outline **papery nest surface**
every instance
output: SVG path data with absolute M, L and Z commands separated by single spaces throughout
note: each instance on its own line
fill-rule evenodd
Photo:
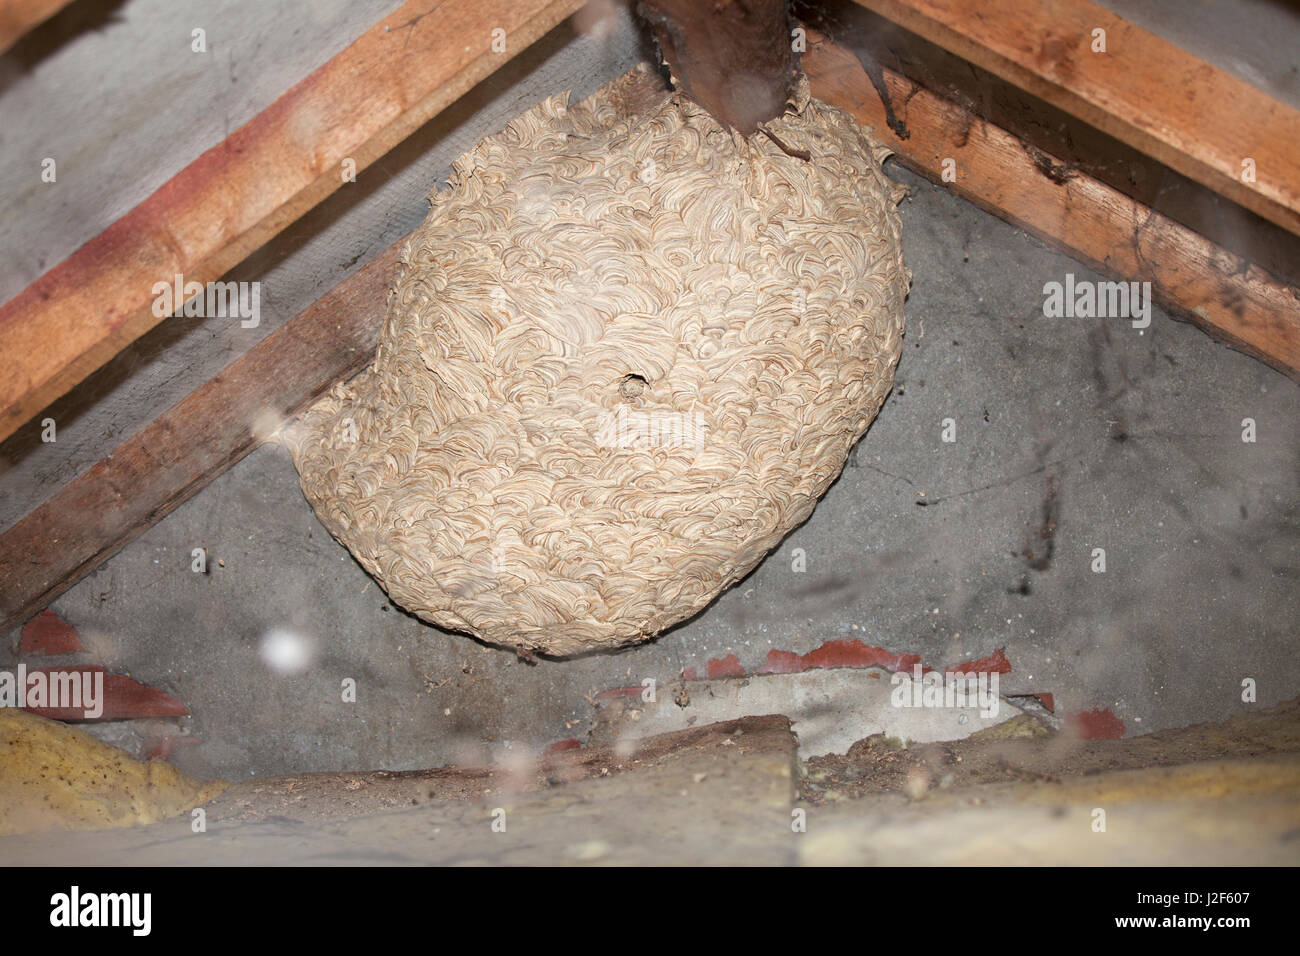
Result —
M 898 187 L 879 166 L 888 152 L 846 113 L 809 98 L 804 80 L 788 113 L 767 126 L 775 138 L 736 136 L 682 96 L 664 94 L 652 108 L 627 115 L 628 76 L 572 108 L 563 94 L 543 102 L 457 160 L 449 187 L 431 194 L 432 210 L 404 247 L 375 363 L 316 402 L 286 434 L 305 494 L 323 523 L 402 607 L 431 623 L 525 652 L 565 655 L 639 642 L 694 614 L 751 570 L 789 531 L 807 518 L 888 396 L 900 351 L 910 274 L 903 264 Z

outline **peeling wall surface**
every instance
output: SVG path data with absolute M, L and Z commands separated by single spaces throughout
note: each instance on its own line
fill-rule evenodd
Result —
M 1052 694 L 1057 715 L 1108 712 L 1128 735 L 1243 713 L 1242 680 L 1256 680 L 1260 705 L 1292 698 L 1300 681 L 1300 387 L 1156 308 L 1145 330 L 1119 319 L 1045 318 L 1044 284 L 1108 278 L 890 162 L 885 172 L 913 189 L 901 210 L 906 260 L 914 275 L 898 381 L 881 414 L 812 516 L 745 580 L 699 615 L 642 647 L 536 665 L 424 624 L 399 610 L 312 515 L 287 454 L 271 445 L 254 452 L 59 598 L 52 608 L 77 630 L 83 650 L 66 661 L 97 664 L 174 695 L 192 716 L 94 724 L 93 732 L 137 754 L 161 738 L 178 767 L 198 777 L 483 763 L 587 734 L 597 692 L 654 678 L 660 684 L 729 657 L 751 674 L 777 650 L 803 655 L 840 639 L 945 666 L 1005 651 L 1002 694 Z M 89 10 L 78 3 L 0 58 L 0 297 L 11 297 L 399 5 L 394 1 L 124 0 Z M 254 330 L 225 319 L 168 319 L 51 409 L 59 441 L 45 446 L 30 425 L 0 447 L 0 528 L 7 526 L 418 224 L 456 156 L 544 97 L 568 88 L 582 98 L 648 55 L 629 15 L 608 36 L 596 39 L 564 23 L 236 269 L 228 278 L 262 282 L 262 324 Z M 1140 2 L 1132 18 L 1226 68 L 1295 103 L 1299 53 L 1271 4 L 1185 4 Z M 310 663 L 295 675 L 272 668 L 263 652 L 268 634 L 297 638 Z M 23 660 L 16 630 L 0 646 L 0 669 Z M 192 549 L 208 549 L 208 574 L 191 572 Z M 39 180 L 45 156 L 58 160 L 56 184 Z M 205 28 L 208 53 L 191 53 L 191 30 Z M 340 700 L 344 680 L 356 681 L 356 702 Z M 1242 441 L 1245 418 L 1255 421 L 1255 442 Z

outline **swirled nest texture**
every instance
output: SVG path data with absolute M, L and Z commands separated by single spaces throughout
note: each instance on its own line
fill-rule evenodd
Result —
M 320 399 L 288 433 L 304 493 L 323 522 L 399 605 L 434 624 L 527 652 L 563 655 L 641 641 L 696 612 L 741 578 L 810 513 L 887 397 L 900 351 L 909 273 L 903 265 L 897 187 L 881 173 L 886 150 L 844 112 L 809 99 L 804 81 L 789 111 L 768 127 L 786 149 L 762 134 L 745 141 L 682 96 L 664 93 L 654 108 L 627 116 L 617 82 L 573 109 L 564 95 L 545 101 L 463 156 L 404 250 L 374 365 Z

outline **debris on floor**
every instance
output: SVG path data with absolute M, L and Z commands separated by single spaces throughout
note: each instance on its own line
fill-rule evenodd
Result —
M 1088 740 L 1055 731 L 1023 714 L 962 740 L 902 747 L 901 742 L 878 736 L 854 743 L 847 754 L 800 762 L 791 723 L 785 716 L 746 717 L 610 746 L 566 747 L 537 758 L 489 767 L 448 767 L 429 771 L 307 774 L 237 783 L 204 804 L 208 827 L 197 833 L 185 817 L 143 828 L 74 835 L 52 831 L 0 838 L 0 855 L 10 863 L 82 864 L 127 859 L 138 865 L 241 864 L 832 864 L 1294 864 L 1299 856 L 1294 835 L 1300 831 L 1300 702 L 1300 698 L 1270 710 L 1209 724 L 1121 740 Z

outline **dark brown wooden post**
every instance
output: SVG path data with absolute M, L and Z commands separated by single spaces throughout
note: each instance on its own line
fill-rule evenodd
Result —
M 793 49 L 792 26 L 785 0 L 640 0 L 639 11 L 651 28 L 674 83 L 718 120 L 748 136 L 756 132 L 760 124 L 781 115 L 793 92 L 800 63 Z

